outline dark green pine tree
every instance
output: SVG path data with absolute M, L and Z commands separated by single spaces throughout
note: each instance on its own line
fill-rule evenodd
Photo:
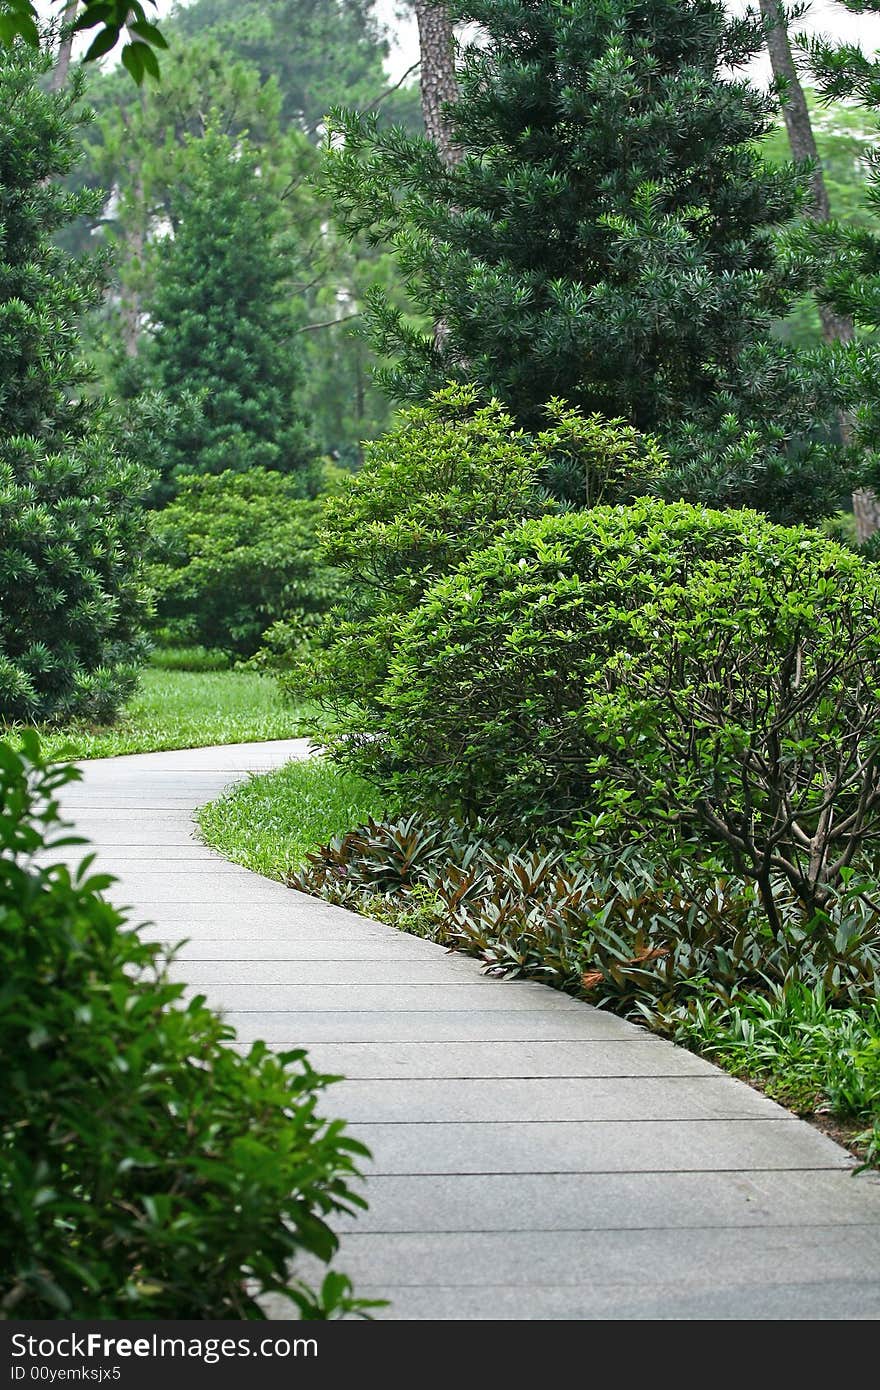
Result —
M 65 192 L 59 183 L 79 159 L 78 127 L 83 120 L 82 83 L 77 74 L 62 91 L 46 90 L 51 58 L 18 42 L 0 48 L 0 531 L 0 721 L 82 718 L 106 722 L 133 687 L 142 650 L 137 626 L 145 611 L 139 561 L 144 549 L 143 474 L 114 451 L 105 422 L 103 403 L 84 389 L 89 374 L 82 360 L 78 325 L 81 315 L 101 298 L 104 277 L 99 259 L 76 261 L 57 248 L 54 237 L 78 215 L 100 208 L 101 196 Z
M 149 311 L 155 326 L 150 358 L 158 387 L 172 402 L 197 398 L 201 404 L 189 427 L 171 432 L 166 442 L 166 493 L 180 476 L 264 468 L 301 475 L 303 493 L 315 484 L 315 449 L 295 397 L 300 383 L 300 355 L 297 347 L 295 305 L 287 285 L 293 260 L 282 243 L 282 214 L 278 188 L 270 173 L 260 173 L 257 152 L 244 141 L 210 130 L 203 139 L 191 139 L 182 153 L 180 189 L 172 207 L 173 236 L 159 244 L 155 293 Z
M 842 486 L 833 451 L 819 434 L 804 440 L 804 425 L 832 415 L 821 388 L 788 348 L 771 341 L 771 327 L 806 285 L 800 266 L 777 256 L 776 233 L 803 201 L 802 181 L 793 169 L 768 170 L 754 148 L 774 119 L 770 98 L 729 74 L 764 43 L 759 25 L 730 19 L 718 0 L 473 0 L 451 6 L 458 18 L 478 23 L 481 35 L 460 57 L 459 98 L 447 112 L 460 159 L 446 164 L 428 142 L 381 129 L 370 119 L 343 112 L 328 175 L 343 225 L 396 247 L 414 306 L 438 327 L 427 331 L 376 297 L 369 316 L 375 345 L 394 362 L 382 380 L 397 399 L 419 399 L 448 379 L 467 379 L 500 396 L 526 428 L 541 423 L 544 403 L 554 396 L 659 433 L 674 457 L 674 489 L 718 503 L 760 505 L 781 519 L 807 518 L 834 507 Z

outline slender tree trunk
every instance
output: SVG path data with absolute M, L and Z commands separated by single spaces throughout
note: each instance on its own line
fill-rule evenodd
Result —
M 420 50 L 420 87 L 422 111 L 428 136 L 434 143 L 445 165 L 450 169 L 461 159 L 461 152 L 452 139 L 444 114 L 444 105 L 457 99 L 458 91 L 455 69 L 455 41 L 453 24 L 446 5 L 425 0 L 412 0 L 418 23 Z M 434 344 L 438 353 L 443 354 L 450 336 L 447 320 L 441 316 L 434 325 Z
M 783 8 L 778 0 L 759 0 L 762 16 L 772 24 L 767 36 L 767 45 L 774 77 L 785 80 L 789 96 L 783 107 L 783 114 L 793 158 L 799 162 L 812 161 L 813 167 L 810 182 L 812 198 L 808 216 L 819 222 L 828 222 L 831 217 L 829 198 L 806 99 L 793 56 Z M 850 343 L 855 335 L 851 317 L 836 314 L 831 307 L 820 303 L 818 307 L 825 340 L 831 342 Z
M 455 73 L 455 45 L 453 25 L 445 3 L 431 3 L 427 0 L 412 0 L 418 23 L 421 61 L 420 80 L 421 104 L 428 136 L 436 145 L 445 163 L 450 166 L 458 161 L 460 153 L 452 140 L 444 116 L 444 104 L 454 101 L 457 95 L 457 85 Z
M 128 221 L 120 220 L 119 224 L 123 249 L 120 258 L 120 299 L 119 306 L 123 347 L 127 359 L 138 358 L 140 345 L 142 304 L 141 287 L 149 230 L 149 220 L 142 172 L 138 167 Z M 121 114 L 123 123 L 127 131 L 131 130 L 129 117 L 123 107 Z M 141 89 L 140 99 L 142 106 L 146 97 Z
M 127 358 L 134 359 L 139 355 L 141 328 L 141 294 L 136 286 L 142 272 L 146 243 L 146 236 L 140 223 L 126 231 L 124 259 L 133 283 L 122 284 L 120 295 L 120 313 L 123 347 Z
M 59 48 L 50 82 L 50 91 L 57 91 L 63 88 L 67 81 L 71 60 L 74 36 L 72 26 L 75 19 L 79 4 L 79 0 L 68 0 L 63 13 Z

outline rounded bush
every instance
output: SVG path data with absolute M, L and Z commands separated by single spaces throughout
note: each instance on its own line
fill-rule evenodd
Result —
M 652 487 L 666 464 L 657 443 L 618 420 L 587 416 L 556 399 L 545 406 L 547 429 L 533 435 L 521 430 L 498 400 L 483 401 L 473 386 L 450 386 L 434 394 L 425 405 L 406 409 L 395 429 L 366 446 L 364 467 L 327 503 L 322 531 L 327 557 L 346 579 L 342 601 L 324 632 L 325 642 L 318 661 L 302 671 L 298 688 L 320 698 L 345 727 L 364 730 L 375 715 L 375 692 L 385 677 L 403 617 L 420 603 L 429 586 L 520 520 L 556 513 L 568 506 L 626 500 Z
M 875 828 L 880 795 L 874 740 L 880 717 L 880 577 L 874 567 L 814 532 L 774 525 L 752 512 L 720 512 L 646 498 L 628 506 L 606 507 L 521 524 L 435 585 L 403 625 L 382 698 L 383 733 L 376 738 L 336 739 L 335 754 L 420 807 L 499 820 L 503 826 L 565 826 L 601 813 L 640 834 L 651 821 L 686 836 L 696 827 L 726 848 L 750 877 L 782 871 L 802 894 L 798 865 L 820 885 L 853 859 L 847 835 L 863 836 Z

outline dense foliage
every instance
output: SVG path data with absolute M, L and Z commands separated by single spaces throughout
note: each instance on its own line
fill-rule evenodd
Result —
M 866 480 L 876 487 L 880 486 L 880 400 L 876 386 L 880 375 L 880 356 L 875 335 L 880 323 L 880 236 L 876 220 L 880 211 L 880 166 L 875 143 L 868 137 L 862 150 L 862 163 L 866 176 L 863 216 L 858 223 L 803 229 L 802 240 L 810 248 L 821 270 L 821 294 L 836 311 L 850 315 L 861 332 L 854 343 L 836 353 L 832 368 L 855 420 L 859 440 L 866 452 Z M 868 54 L 856 45 L 836 45 L 819 38 L 810 45 L 807 58 L 820 91 L 826 99 L 854 101 L 863 120 L 867 114 L 875 128 L 880 112 L 880 54 Z M 854 10 L 880 13 L 879 0 L 859 0 Z
M 93 205 L 91 195 L 67 196 L 57 182 L 78 159 L 77 131 L 83 117 L 81 82 L 59 92 L 44 90 L 48 60 L 18 46 L 0 49 L 0 108 L 5 113 L 0 134 L 0 717 L 8 719 L 108 718 L 133 685 L 141 648 L 137 630 L 144 608 L 139 566 L 144 526 L 140 499 L 147 481 L 115 448 L 102 421 L 102 403 L 89 394 L 78 329 L 81 315 L 101 298 L 104 271 L 98 259 L 73 260 L 55 247 L 56 232 Z
M 152 518 L 153 558 L 149 573 L 156 590 L 157 620 L 168 636 L 182 642 L 195 641 L 245 658 L 257 652 L 266 629 L 282 620 L 303 638 L 336 596 L 338 586 L 334 572 L 319 558 L 316 528 L 321 503 L 298 498 L 294 479 L 254 467 L 243 473 L 232 472 L 184 480 L 178 498 Z
M 765 167 L 754 146 L 773 126 L 773 100 L 748 82 L 721 72 L 726 63 L 738 67 L 763 46 L 761 26 L 728 17 L 720 0 L 580 0 L 574 4 L 528 0 L 483 0 L 454 6 L 461 18 L 480 24 L 480 37 L 465 49 L 459 72 L 460 95 L 449 111 L 450 132 L 462 158 L 449 165 L 434 147 L 351 112 L 339 117 L 327 175 L 343 225 L 394 245 L 414 303 L 430 317 L 426 327 L 412 324 L 380 295 L 372 299 L 371 327 L 378 350 L 397 359 L 382 379 L 398 399 L 420 399 L 449 377 L 473 381 L 505 402 L 520 423 L 536 428 L 544 402 L 555 396 L 667 437 L 684 494 L 726 505 L 756 505 L 781 520 L 806 520 L 832 509 L 843 486 L 834 450 L 818 431 L 833 418 L 821 378 L 769 332 L 807 284 L 796 258 L 777 255 L 775 232 L 800 206 L 800 184 L 791 169 Z M 731 448 L 726 419 L 737 420 L 737 449 Z
M 293 308 L 282 292 L 287 270 L 283 250 L 275 238 L 279 222 L 277 199 L 259 169 L 259 155 L 244 142 L 210 130 L 198 144 L 194 159 L 186 162 L 173 206 L 174 232 L 159 264 L 151 312 L 156 322 L 151 353 L 160 387 L 172 400 L 187 390 L 200 397 L 202 409 L 191 435 L 174 434 L 166 439 L 166 476 L 173 482 L 190 473 L 209 474 L 267 468 L 298 475 L 302 492 L 312 483 L 313 446 L 295 400 L 299 376 Z
M 212 37 L 227 51 L 254 65 L 264 79 L 274 78 L 281 93 L 283 122 L 302 128 L 311 139 L 319 139 L 328 110 L 342 98 L 358 106 L 370 106 L 389 86 L 383 65 L 390 45 L 372 0 L 258 0 L 195 0 L 177 8 L 170 22 L 163 26 L 172 40 L 179 34 L 197 50 Z M 389 112 L 409 126 L 420 124 L 417 88 L 388 92 L 382 104 L 383 115 Z
M 606 852 L 573 848 L 558 838 L 521 844 L 498 838 L 498 826 L 488 822 L 476 830 L 411 815 L 400 821 L 364 824 L 334 837 L 287 874 L 291 885 L 478 955 L 493 974 L 530 976 L 649 1021 L 666 1032 L 678 1026 L 707 988 L 727 1001 L 751 989 L 783 988 L 794 980 L 825 988 L 830 1001 L 857 1004 L 875 997 L 880 986 L 880 908 L 863 905 L 854 894 L 839 897 L 824 917 L 807 924 L 792 895 L 786 895 L 780 921 L 771 929 L 753 886 L 710 861 L 668 867 L 639 848 Z
M 335 0 L 250 0 L 247 5 L 198 0 L 164 22 L 170 46 L 163 56 L 161 81 L 136 90 L 126 73 L 116 70 L 89 71 L 89 96 L 99 115 L 75 182 L 113 190 L 94 232 L 114 247 L 116 292 L 95 325 L 95 356 L 112 394 L 130 395 L 136 387 L 141 355 L 149 337 L 148 311 L 183 162 L 195 154 L 208 125 L 238 139 L 243 133 L 259 152 L 261 173 L 273 183 L 277 214 L 285 230 L 286 294 L 304 331 L 297 338 L 302 370 L 296 399 L 313 420 L 312 432 L 319 449 L 355 461 L 361 440 L 379 434 L 390 418 L 390 405 L 370 378 L 371 353 L 365 341 L 351 333 L 367 286 L 380 286 L 394 303 L 402 302 L 399 274 L 391 256 L 360 241 L 350 244 L 333 229 L 328 199 L 314 186 L 321 155 L 315 140 L 325 110 L 340 100 L 362 100 L 388 119 L 392 112 L 408 124 L 418 109 L 418 89 L 412 86 L 389 92 L 381 64 L 386 42 L 366 3 L 347 3 L 345 16 Z M 81 222 L 67 238 L 68 249 L 85 249 L 93 229 Z
M 374 694 L 385 675 L 403 616 L 417 606 L 432 583 L 523 518 L 536 518 L 560 509 L 559 496 L 582 503 L 629 498 L 657 483 L 665 463 L 657 445 L 621 422 L 587 417 L 559 402 L 550 402 L 544 413 L 544 428 L 531 435 L 519 428 L 496 399 L 484 404 L 473 387 L 452 386 L 433 394 L 426 406 L 409 408 L 395 429 L 367 446 L 363 468 L 326 505 L 323 534 L 327 557 L 346 579 L 344 597 L 325 632 L 324 649 L 315 667 L 304 673 L 304 689 L 322 697 L 328 709 L 339 711 L 344 723 L 372 729 Z
M 290 1260 L 305 1252 L 327 1262 L 337 1246 L 325 1219 L 363 1204 L 350 1187 L 361 1146 L 315 1112 L 328 1079 L 313 1072 L 302 1052 L 274 1054 L 259 1042 L 242 1054 L 229 1045 L 235 1035 L 199 996 L 183 1005 L 184 986 L 170 982 L 159 948 L 141 939 L 102 895 L 112 881 L 85 861 L 76 871 L 52 860 L 51 851 L 71 842 L 60 829 L 57 792 L 77 774 L 67 765 L 46 766 L 32 737 L 21 752 L 0 743 L 0 951 L 5 1002 L 0 1021 L 4 1079 L 0 1108 L 0 1309 L 11 1317 L 261 1318 L 260 1295 L 282 1294 L 302 1316 L 327 1316 L 349 1304 L 347 1281 L 334 1275 L 317 1294 L 290 1272 Z
M 95 61 L 117 45 L 124 33 L 125 40 L 120 51 L 121 60 L 136 82 L 141 83 L 146 73 L 157 76 L 159 71 L 156 49 L 163 49 L 166 45 L 163 35 L 151 21 L 141 0 L 82 0 L 82 4 L 71 8 L 67 2 L 59 6 L 58 19 L 75 32 L 98 29 L 84 53 L 84 61 Z M 6 0 L 0 19 L 0 46 L 20 41 L 37 49 L 42 39 L 41 24 L 44 17 L 34 0 Z
M 873 135 L 870 116 L 848 101 L 832 101 L 824 98 L 808 85 L 805 92 L 810 121 L 821 161 L 822 173 L 832 214 L 839 229 L 849 227 L 880 228 L 877 216 L 866 199 L 868 167 L 866 156 Z M 812 291 L 803 297 L 775 330 L 780 336 L 804 348 L 815 348 L 821 344 L 823 336 L 815 295 Z M 761 142 L 760 149 L 763 157 L 770 163 L 783 164 L 791 159 L 791 144 L 781 117 L 775 132 Z M 819 266 L 813 279 L 817 285 L 821 283 L 826 266 Z M 804 222 L 798 222 L 797 229 L 804 228 Z
M 773 913 L 772 875 L 780 874 L 811 910 L 875 837 L 880 785 L 876 732 L 880 678 L 879 581 L 873 567 L 810 532 L 773 526 L 755 514 L 710 511 L 646 499 L 626 507 L 604 507 L 519 525 L 437 584 L 400 628 L 388 679 L 378 697 L 379 729 L 337 731 L 331 747 L 340 761 L 377 779 L 416 806 L 446 808 L 470 819 L 491 815 L 507 827 L 587 825 L 586 836 L 610 834 L 713 843 L 742 874 L 757 881 Z

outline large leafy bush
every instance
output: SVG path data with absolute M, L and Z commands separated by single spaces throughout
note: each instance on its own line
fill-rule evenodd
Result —
M 316 527 L 321 504 L 297 497 L 297 484 L 289 477 L 259 468 L 243 473 L 232 472 L 183 480 L 178 498 L 152 518 L 154 561 L 150 572 L 157 594 L 157 620 L 180 641 L 193 641 L 246 658 L 256 653 L 266 629 L 282 620 L 302 638 L 338 592 L 336 575 L 319 556 Z
M 363 728 L 370 719 L 376 689 L 384 678 L 402 618 L 418 604 L 431 584 L 522 518 L 539 518 L 572 503 L 582 505 L 629 499 L 650 487 L 661 476 L 665 461 L 655 442 L 619 422 L 586 416 L 556 400 L 546 407 L 547 427 L 532 436 L 520 429 L 497 401 L 482 402 L 474 387 L 455 386 L 436 392 L 427 404 L 405 411 L 397 428 L 366 447 L 363 469 L 327 503 L 322 533 L 328 560 L 345 576 L 345 599 L 327 627 L 321 661 L 303 673 L 310 693 L 318 693 L 341 718 Z
M 58 789 L 77 775 L 70 766 L 46 766 L 33 738 L 21 752 L 0 743 L 0 976 L 4 986 L 0 1020 L 0 1312 L 12 1317 L 260 1318 L 259 1296 L 271 1292 L 286 1296 L 304 1316 L 325 1316 L 348 1303 L 347 1283 L 333 1276 L 316 1295 L 288 1267 L 302 1251 L 328 1261 L 337 1244 L 325 1218 L 363 1203 L 349 1187 L 363 1148 L 315 1111 L 327 1078 L 313 1072 L 302 1052 L 273 1054 L 260 1042 L 242 1056 L 230 1046 L 235 1034 L 198 997 L 183 1005 L 183 986 L 170 982 L 157 947 L 142 940 L 102 895 L 112 880 L 92 873 L 88 859 L 77 872 L 46 860 L 66 839 L 59 832 Z
M 587 821 L 589 836 L 611 830 L 625 838 L 663 835 L 683 846 L 695 839 L 715 845 L 741 874 L 756 880 L 773 915 L 773 875 L 780 874 L 808 909 L 813 910 L 880 831 L 880 577 L 874 567 L 812 532 L 775 526 L 753 513 L 714 512 L 645 498 L 635 504 L 522 523 L 435 586 L 402 626 L 389 677 L 381 692 L 382 732 L 337 731 L 332 753 L 414 803 L 471 818 L 493 814 L 504 826 L 568 826 Z
M 98 194 L 66 192 L 59 182 L 77 164 L 82 88 L 79 76 L 61 91 L 46 91 L 44 78 L 50 59 L 17 45 L 0 48 L 0 357 L 0 719 L 65 719 L 75 715 L 106 722 L 132 688 L 142 651 L 137 629 L 145 610 L 139 567 L 145 526 L 139 499 L 148 480 L 115 449 L 102 417 L 102 403 L 89 393 L 78 333 L 78 319 L 101 298 L 103 267 L 94 259 L 75 260 L 58 249 L 56 235 L 74 219 L 101 206 Z

